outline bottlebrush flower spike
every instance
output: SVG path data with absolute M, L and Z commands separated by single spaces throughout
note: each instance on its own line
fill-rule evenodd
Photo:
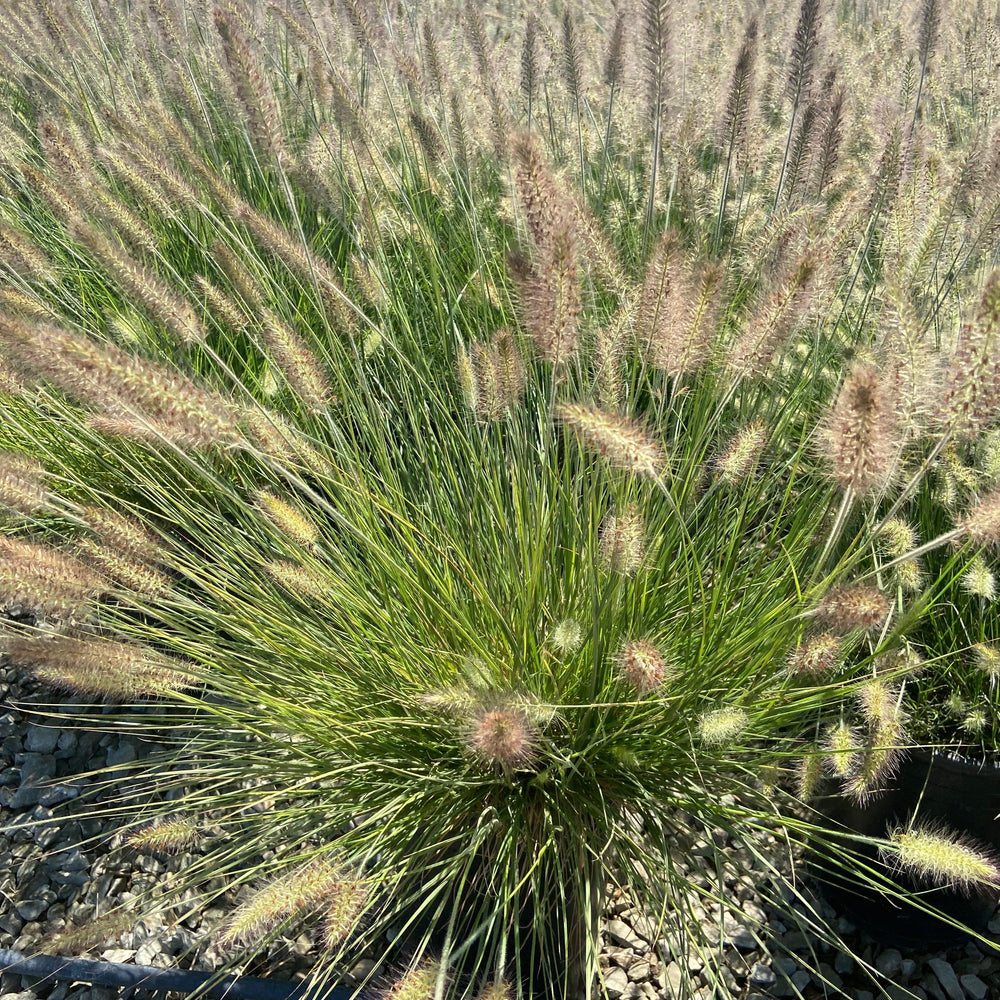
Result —
M 617 654 L 617 666 L 623 678 L 641 695 L 645 694 L 661 686 L 668 673 L 668 665 L 656 646 L 645 640 L 625 642 Z
M 126 844 L 138 851 L 147 851 L 153 854 L 173 854 L 196 843 L 199 838 L 198 826 L 191 819 L 184 817 L 174 817 L 156 821 L 129 834 L 126 839 Z
M 996 578 L 981 555 L 977 554 L 970 562 L 960 581 L 961 588 L 964 592 L 991 602 L 996 596 Z
M 359 919 L 364 910 L 369 898 L 369 888 L 366 883 L 346 876 L 332 891 L 330 897 L 324 904 L 322 923 L 322 935 L 325 945 L 329 948 L 335 948 L 345 940 L 356 927 Z
M 645 551 L 645 524 L 639 509 L 634 505 L 629 505 L 620 513 L 607 516 L 601 526 L 599 534 L 600 553 L 603 564 L 612 571 L 627 576 L 634 574 L 642 564 Z
M 8 607 L 29 609 L 40 615 L 58 618 L 71 618 L 84 615 L 89 605 L 107 586 L 103 577 L 79 560 L 54 549 L 10 537 L 2 537 L 0 541 L 0 603 Z
M 858 364 L 852 368 L 826 420 L 821 435 L 824 454 L 831 467 L 832 476 L 841 487 L 850 488 L 860 494 L 882 488 L 890 481 L 895 471 L 898 449 L 892 403 L 886 396 L 877 371 L 868 365 Z
M 891 608 L 889 600 L 874 587 L 863 585 L 834 587 L 822 598 L 815 610 L 815 617 L 836 632 L 843 634 L 855 628 L 873 630 L 881 626 L 890 612 Z
M 767 442 L 766 428 L 762 422 L 754 422 L 737 433 L 725 450 L 716 460 L 716 467 L 718 474 L 722 480 L 732 485 L 736 485 L 752 473 Z
M 916 547 L 918 542 L 917 532 L 910 524 L 899 518 L 890 518 L 883 526 L 878 536 L 877 543 L 880 550 L 887 556 L 891 558 L 896 558 L 903 555 Z
M 926 824 L 894 829 L 889 835 L 889 843 L 879 849 L 885 863 L 932 885 L 950 885 L 969 896 L 976 888 L 1000 886 L 1000 867 L 990 851 L 965 835 L 958 834 L 940 825 Z
M 983 546 L 997 544 L 1000 540 L 1000 490 L 995 490 L 973 507 L 959 525 L 960 530 L 975 544 Z
M 698 735 L 704 744 L 712 746 L 720 746 L 731 743 L 747 728 L 749 721 L 747 714 L 741 707 L 725 707 L 705 714 L 698 721 Z
M 422 966 L 405 972 L 383 995 L 383 1000 L 434 1000 L 439 970 L 439 964 L 435 962 L 426 962 Z
M 853 769 L 855 760 L 861 750 L 861 746 L 858 732 L 842 720 L 827 730 L 824 745 L 827 766 L 834 775 L 841 778 L 847 777 Z
M 476 1000 L 514 1000 L 514 994 L 511 987 L 506 981 L 501 979 L 501 980 L 485 985 L 476 996 Z
M 475 713 L 468 735 L 469 746 L 478 757 L 486 763 L 500 765 L 505 771 L 526 765 L 536 755 L 537 733 L 528 715 L 522 708 L 514 706 L 507 707 L 495 706 L 481 708 Z
M 36 677 L 52 686 L 115 700 L 127 700 L 141 697 L 160 696 L 189 687 L 193 680 L 183 671 L 181 664 L 139 645 L 102 639 L 67 636 L 11 636 L 2 644 L 12 661 L 29 668 Z
M 627 419 L 589 405 L 577 403 L 563 403 L 557 408 L 556 418 L 579 437 L 585 448 L 599 454 L 612 466 L 629 472 L 654 478 L 659 474 L 664 462 L 662 450 L 653 438 L 635 423 Z
M 982 642 L 974 645 L 972 649 L 977 668 L 993 678 L 1000 677 L 1000 650 L 993 644 Z
M 260 944 L 267 935 L 286 919 L 302 914 L 315 913 L 335 901 L 345 884 L 357 884 L 339 867 L 326 859 L 312 862 L 256 891 L 233 911 L 220 938 L 222 944 L 232 946 L 254 946 Z
M 307 548 L 315 544 L 320 538 L 320 531 L 313 521 L 295 507 L 278 497 L 263 490 L 258 490 L 255 495 L 256 504 L 269 521 L 283 534 L 293 541 Z
M 812 637 L 799 645 L 790 657 L 789 666 L 793 673 L 812 675 L 821 675 L 830 669 L 837 663 L 842 639 L 829 633 L 823 633 Z
M 812 752 L 806 754 L 800 761 L 797 777 L 797 791 L 800 799 L 806 801 L 814 797 L 823 779 L 824 759 L 814 748 Z
M 331 581 L 319 570 L 282 560 L 268 562 L 264 567 L 269 576 L 292 593 L 311 600 L 321 600 L 329 595 L 331 590 Z
M 42 484 L 45 469 L 40 463 L 24 455 L 9 453 L 0 453 L 0 504 L 22 514 L 31 514 L 48 504 L 49 493 Z
M 567 656 L 571 655 L 579 649 L 585 639 L 583 628 L 577 620 L 568 617 L 556 625 L 550 636 L 550 643 L 559 655 Z

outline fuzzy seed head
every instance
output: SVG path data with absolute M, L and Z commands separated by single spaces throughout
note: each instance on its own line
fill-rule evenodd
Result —
M 330 589 L 330 580 L 318 570 L 287 561 L 270 561 L 264 567 L 267 573 L 285 589 L 298 596 L 318 601 L 329 595 Z
M 106 582 L 98 573 L 82 562 L 54 549 L 10 537 L 2 537 L 0 541 L 0 603 L 10 608 L 28 609 L 39 615 L 55 618 L 74 618 L 84 616 L 91 603 L 106 587 Z
M 996 578 L 981 555 L 977 554 L 970 562 L 961 578 L 960 584 L 963 591 L 972 596 L 978 597 L 985 601 L 993 601 L 996 596 Z
M 861 685 L 857 693 L 858 703 L 864 718 L 873 731 L 879 732 L 893 726 L 900 713 L 898 689 L 875 677 Z
M 355 928 L 369 898 L 369 886 L 362 881 L 348 877 L 344 877 L 325 900 L 323 905 L 322 930 L 323 940 L 327 948 L 334 948 L 343 943 Z
M 829 633 L 823 633 L 812 637 L 799 645 L 790 658 L 791 671 L 798 674 L 819 675 L 825 673 L 837 664 L 842 639 Z
M 797 778 L 797 789 L 799 798 L 806 801 L 814 797 L 823 778 L 823 770 L 824 758 L 817 752 L 812 752 L 803 757 L 799 764 Z
M 155 535 L 136 520 L 111 509 L 91 506 L 85 506 L 82 511 L 83 519 L 108 547 L 134 559 L 161 561 L 164 554 L 160 541 Z
M 827 418 L 821 436 L 824 455 L 831 467 L 831 475 L 841 487 L 853 489 L 858 495 L 885 487 L 894 474 L 898 450 L 893 407 L 886 394 L 877 370 L 867 365 L 858 364 L 851 370 Z
M 957 692 L 952 692 L 944 702 L 943 706 L 948 713 L 953 716 L 961 716 L 968 709 L 964 698 Z
M 949 885 L 967 894 L 978 888 L 1000 886 L 1000 868 L 989 850 L 979 845 L 970 838 L 953 832 L 942 826 L 923 825 L 895 829 L 888 835 L 890 843 L 880 849 L 883 860 L 889 865 L 931 885 Z
M 447 716 L 458 717 L 468 716 L 476 711 L 481 705 L 481 693 L 472 688 L 464 686 L 457 686 L 450 688 L 440 689 L 420 694 L 418 701 L 420 705 L 433 711 Z
M 505 980 L 503 979 L 484 985 L 476 996 L 476 1000 L 514 1000 L 514 994 L 512 988 Z
M 481 707 L 474 715 L 468 736 L 469 744 L 474 754 L 487 764 L 497 765 L 506 770 L 516 769 L 529 763 L 536 753 L 537 737 L 535 728 L 526 712 L 520 707 Z
M 383 996 L 383 1000 L 433 1000 L 439 973 L 439 964 L 434 962 L 427 962 L 418 968 L 409 970 L 393 983 Z
M 973 543 L 983 546 L 997 544 L 1000 540 L 1000 490 L 995 490 L 971 509 L 959 526 Z
M 126 843 L 135 850 L 159 855 L 172 854 L 197 843 L 199 836 L 198 826 L 192 821 L 184 816 L 158 820 L 130 834 L 126 839 Z
M 716 461 L 716 467 L 719 477 L 725 482 L 735 486 L 752 473 L 767 442 L 766 428 L 762 422 L 756 422 L 739 431 Z
M 892 518 L 886 522 L 878 537 L 878 545 L 883 554 L 890 558 L 900 557 L 917 546 L 918 539 L 917 532 L 909 523 L 899 518 Z
M 707 713 L 701 716 L 698 723 L 698 734 L 702 743 L 711 746 L 721 746 L 732 743 L 749 725 L 749 719 L 746 712 L 740 707 L 725 707 Z
M 27 456 L 9 453 L 0 453 L 0 505 L 5 506 L 19 513 L 29 515 L 48 504 L 49 495 L 42 482 L 45 471 L 41 464 Z
M 832 773 L 839 778 L 845 778 L 853 771 L 855 759 L 861 750 L 858 731 L 842 720 L 827 729 L 824 744 L 824 748 L 827 754 L 826 763 Z
M 550 636 L 550 643 L 557 653 L 563 656 L 570 656 L 578 650 L 584 641 L 584 631 L 582 625 L 575 619 L 567 618 L 556 625 Z
M 8 639 L 3 646 L 13 661 L 32 670 L 33 674 L 41 680 L 56 687 L 115 700 L 127 700 L 140 697 L 161 696 L 190 687 L 191 680 L 178 663 L 142 646 L 100 639 L 80 638 L 64 636 L 19 636 Z
M 155 596 L 164 594 L 171 586 L 171 578 L 144 562 L 124 554 L 119 550 L 109 548 L 85 539 L 80 544 L 79 549 L 95 567 L 110 580 L 134 595 Z
M 856 628 L 869 631 L 877 629 L 883 624 L 891 609 L 888 599 L 874 587 L 863 585 L 834 587 L 820 600 L 815 612 L 817 620 L 829 626 L 834 632 L 842 634 Z
M 296 543 L 305 547 L 311 547 L 320 539 L 320 532 L 315 523 L 298 509 L 280 498 L 260 489 L 254 494 L 257 506 L 272 524 L 283 534 Z
M 903 591 L 909 593 L 916 593 L 923 589 L 924 583 L 923 571 L 919 559 L 908 559 L 896 565 L 895 570 L 896 580 Z
M 977 668 L 993 678 L 1000 678 L 1000 649 L 990 643 L 983 642 L 975 644 L 972 648 L 975 663 Z
M 654 690 L 661 686 L 668 673 L 667 663 L 657 648 L 651 642 L 641 640 L 626 642 L 620 649 L 617 658 L 617 663 L 621 676 L 641 695 Z
M 985 729 L 988 721 L 986 713 L 983 709 L 977 708 L 967 713 L 961 722 L 961 728 L 966 732 L 973 736 L 979 736 Z
M 642 564 L 645 551 L 645 526 L 638 508 L 633 505 L 627 507 L 619 514 L 607 516 L 602 524 L 599 535 L 600 552 L 602 562 L 607 569 L 625 576 L 632 576 Z
M 257 946 L 281 923 L 292 917 L 320 912 L 328 905 L 335 905 L 336 898 L 344 889 L 345 883 L 353 888 L 358 883 L 338 866 L 325 859 L 312 862 L 289 874 L 279 878 L 256 891 L 233 911 L 221 936 L 222 944 L 232 946 Z
M 644 430 L 632 421 L 596 407 L 577 403 L 562 403 L 557 410 L 557 419 L 577 436 L 586 449 L 598 454 L 614 467 L 634 474 L 657 477 L 663 465 L 663 453 L 658 443 Z

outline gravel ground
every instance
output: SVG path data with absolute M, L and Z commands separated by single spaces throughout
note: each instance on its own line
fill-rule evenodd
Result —
M 74 719 L 73 700 L 52 692 L 11 667 L 0 667 L 0 740 L 0 947 L 25 952 L 44 951 L 50 934 L 88 925 L 112 904 L 129 900 L 184 867 L 185 856 L 160 858 L 108 851 L 114 836 L 97 821 L 59 823 L 52 810 L 81 795 L 91 783 L 85 772 L 109 764 L 131 762 L 159 749 L 140 737 L 108 733 Z M 876 985 L 851 959 L 796 929 L 791 915 L 766 909 L 752 877 L 732 872 L 725 884 L 746 917 L 745 923 L 702 906 L 694 911 L 715 940 L 723 940 L 722 962 L 708 969 L 700 958 L 673 953 L 668 941 L 656 938 L 651 920 L 619 889 L 610 892 L 602 924 L 601 969 L 609 1000 L 682 1000 L 687 980 L 695 1000 L 721 997 L 755 1000 L 802 995 L 806 998 L 847 997 L 857 1000 L 911 996 L 936 1000 L 984 1000 L 1000 996 L 1000 951 L 988 954 L 973 944 L 928 954 L 884 946 L 861 933 L 821 899 L 813 903 L 859 954 L 884 977 Z M 213 970 L 223 959 L 212 945 L 212 930 L 224 920 L 224 910 L 213 908 L 172 927 L 144 921 L 106 937 L 79 956 L 143 965 Z M 112 1000 L 120 994 L 108 988 L 43 984 L 11 972 L 0 974 L 0 1000 Z M 270 952 L 267 974 L 282 979 L 299 979 L 310 969 L 312 941 L 305 935 L 277 946 Z M 694 849 L 707 855 L 739 849 L 720 831 Z M 765 951 L 752 929 L 766 926 L 771 941 Z M 351 972 L 361 978 L 371 965 L 362 959 Z M 989 924 L 1000 948 L 1000 915 Z M 96 837 L 81 850 L 75 844 Z

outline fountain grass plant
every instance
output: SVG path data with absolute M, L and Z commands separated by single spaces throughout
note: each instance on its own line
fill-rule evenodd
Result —
M 630 889 L 673 954 L 719 948 L 737 877 L 826 940 L 839 941 L 800 888 L 799 849 L 809 843 L 820 866 L 852 866 L 851 839 L 826 828 L 807 802 L 825 772 L 858 799 L 877 794 L 910 739 L 903 703 L 921 628 L 957 564 L 1000 539 L 997 495 L 974 484 L 926 549 L 960 546 L 946 569 L 906 570 L 923 546 L 900 530 L 948 449 L 987 433 L 996 419 L 997 100 L 975 68 L 992 64 L 997 25 L 978 10 L 940 34 L 931 3 L 910 27 L 845 5 L 766 6 L 743 26 L 727 10 L 645 1 L 637 38 L 627 20 L 499 6 L 220 3 L 52 4 L 4 4 L 0 197 L 2 398 L 0 497 L 12 512 L 0 544 L 7 654 L 50 684 L 124 706 L 111 723 L 149 726 L 169 753 L 106 773 L 100 816 L 119 816 L 133 850 L 192 852 L 182 876 L 136 904 L 172 915 L 219 903 L 231 911 L 215 941 L 238 967 L 304 923 L 315 930 L 317 997 L 361 953 L 377 959 L 369 980 L 390 997 L 586 997 L 596 972 L 596 922 L 608 884 Z M 894 891 L 889 868 L 912 863 L 938 880 L 996 884 L 997 868 L 974 847 L 937 830 L 933 864 L 918 825 L 882 842 L 887 868 L 858 864 L 857 876 Z M 703 849 L 721 831 L 743 846 L 727 860 Z

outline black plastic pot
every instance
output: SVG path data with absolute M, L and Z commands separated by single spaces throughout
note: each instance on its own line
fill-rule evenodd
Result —
M 951 755 L 914 751 L 906 758 L 887 790 L 862 807 L 839 795 L 826 798 L 819 806 L 828 818 L 858 834 L 882 838 L 895 827 L 904 825 L 916 814 L 917 821 L 943 825 L 950 830 L 967 835 L 1000 855 L 1000 767 Z M 883 943 L 904 947 L 946 946 L 960 943 L 969 936 L 948 923 L 923 912 L 920 908 L 851 879 L 849 874 L 823 873 L 817 874 L 823 891 L 835 908 Z M 998 891 L 983 890 L 965 894 L 947 887 L 931 888 L 899 872 L 892 874 L 894 884 L 974 931 L 983 932 L 997 907 Z M 876 867 L 884 869 L 875 848 L 860 852 Z

